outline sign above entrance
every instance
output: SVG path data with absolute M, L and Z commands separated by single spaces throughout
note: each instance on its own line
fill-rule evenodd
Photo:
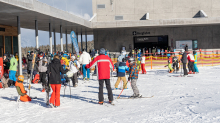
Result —
M 146 35 L 151 33 L 149 32 L 141 32 L 133 31 L 133 33 L 131 34 L 136 35 Z

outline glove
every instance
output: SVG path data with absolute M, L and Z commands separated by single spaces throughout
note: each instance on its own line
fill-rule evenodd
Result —
M 128 77 L 128 81 L 130 81 L 130 79 L 132 78 Z
M 85 68 L 88 69 L 88 65 L 86 65 Z

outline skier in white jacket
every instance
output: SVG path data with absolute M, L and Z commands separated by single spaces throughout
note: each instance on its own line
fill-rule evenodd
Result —
M 85 66 L 91 62 L 91 59 L 90 54 L 85 51 L 85 49 L 84 49 L 82 54 L 81 54 L 79 62 L 82 64 L 83 74 L 83 78 L 85 81 L 86 75 L 87 73 L 87 80 L 91 79 L 90 78 L 90 69 L 86 69 Z
M 69 64 L 70 70 L 73 74 L 74 73 L 72 78 L 70 79 L 72 79 L 73 87 L 77 87 L 78 86 L 78 82 L 77 73 L 80 67 L 80 65 L 75 56 L 73 56 L 72 55 L 71 60 Z

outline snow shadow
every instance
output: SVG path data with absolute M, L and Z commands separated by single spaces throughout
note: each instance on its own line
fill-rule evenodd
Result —
M 87 97 L 85 97 L 77 95 L 73 96 L 72 94 L 71 97 L 70 96 L 70 95 L 67 95 L 63 96 L 65 95 L 61 95 L 59 96 L 66 98 L 64 97 L 68 98 L 72 98 L 73 99 L 85 102 L 94 104 L 98 104 L 97 103 L 93 101 L 97 101 L 98 103 L 98 100 L 96 99 L 91 98 Z
M 39 98 L 35 99 L 31 99 L 33 100 L 28 103 L 38 104 L 43 107 L 47 107 L 44 99 L 42 98 Z M 13 101 L 16 102 L 17 101 L 17 97 L 12 99 L 13 98 L 3 97 L 1 98 L 9 101 Z M 19 102 L 17 103 L 26 103 L 21 101 Z

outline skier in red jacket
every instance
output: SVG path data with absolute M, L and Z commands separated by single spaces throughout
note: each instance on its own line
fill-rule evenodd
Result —
M 103 104 L 103 84 L 105 80 L 105 82 L 108 93 L 109 104 L 110 102 L 112 105 L 113 97 L 110 80 L 110 73 L 111 69 L 114 70 L 114 66 L 111 60 L 108 56 L 105 55 L 105 50 L 106 49 L 102 48 L 100 50 L 100 55 L 95 58 L 92 62 L 86 65 L 86 67 L 87 69 L 92 67 L 94 66 L 98 67 L 96 68 L 98 72 L 97 75 L 99 82 L 99 104 Z

